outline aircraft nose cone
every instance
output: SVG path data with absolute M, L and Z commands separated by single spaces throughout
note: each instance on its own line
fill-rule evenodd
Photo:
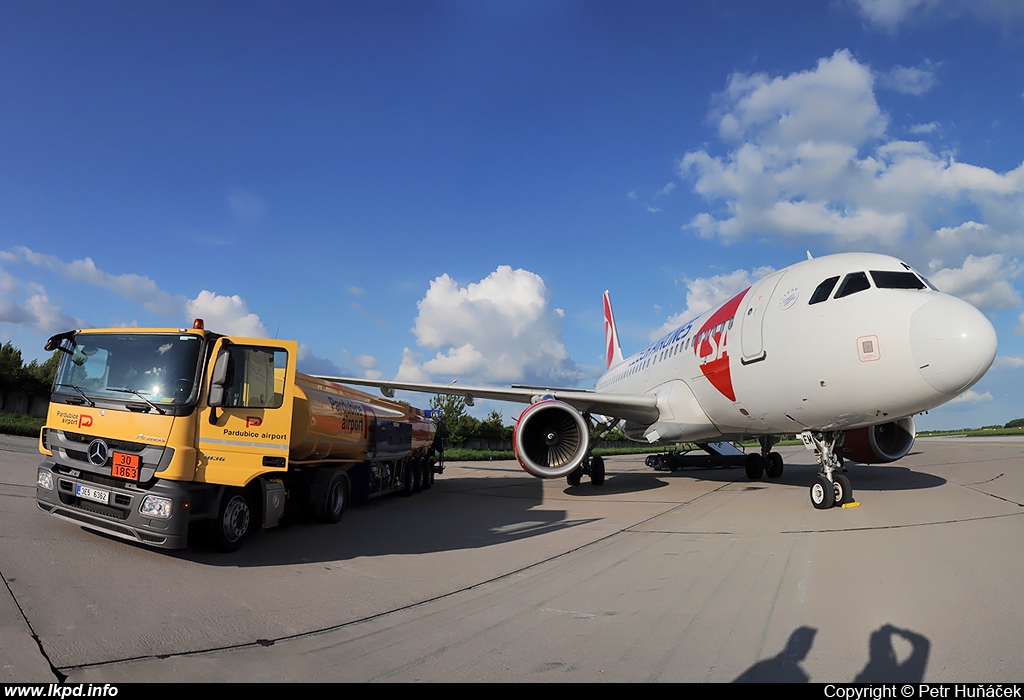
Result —
M 990 367 L 996 355 L 997 341 L 995 329 L 986 317 L 973 306 L 957 298 L 945 295 L 924 305 L 911 316 L 910 339 L 913 357 L 924 379 L 939 392 L 952 397 L 961 393 L 978 381 Z

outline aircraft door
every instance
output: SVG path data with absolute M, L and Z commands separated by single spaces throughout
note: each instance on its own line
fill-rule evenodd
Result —
M 786 271 L 780 271 L 765 278 L 753 286 L 747 297 L 746 305 L 741 314 L 741 363 L 748 364 L 764 360 L 766 356 L 763 346 L 763 324 L 766 311 L 776 289 Z

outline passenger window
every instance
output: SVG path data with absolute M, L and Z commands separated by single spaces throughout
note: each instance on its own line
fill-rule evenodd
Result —
M 868 280 L 867 275 L 863 272 L 849 273 L 841 284 L 834 298 L 838 299 L 870 288 L 870 284 Z
M 809 301 L 809 305 L 820 303 L 828 299 L 840 277 L 836 276 L 827 279 L 818 285 L 811 297 Z

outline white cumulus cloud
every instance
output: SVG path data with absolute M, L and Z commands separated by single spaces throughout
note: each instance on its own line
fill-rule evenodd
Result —
M 891 69 L 888 73 L 881 76 L 880 81 L 883 86 L 901 93 L 920 96 L 926 93 L 936 84 L 935 67 L 931 62 L 926 62 L 920 67 L 913 67 L 897 66 Z
M 421 380 L 431 376 L 464 378 L 470 381 L 564 385 L 574 383 L 581 375 L 561 341 L 563 318 L 563 310 L 549 306 L 546 285 L 538 274 L 501 265 L 483 280 L 462 286 L 446 274 L 433 280 L 418 307 L 419 312 L 412 329 L 420 346 L 436 353 L 429 359 L 420 363 L 418 355 L 406 348 L 398 375 L 405 380 Z
M 687 306 L 685 310 L 670 317 L 662 326 L 651 333 L 649 339 L 653 341 L 703 312 L 721 304 L 752 285 L 752 284 L 775 271 L 769 267 L 761 267 L 752 272 L 747 270 L 736 270 L 730 273 L 703 278 L 688 278 L 683 280 L 687 288 L 686 298 Z
M 991 393 L 987 391 L 980 393 L 972 389 L 971 389 L 950 400 L 948 403 L 952 404 L 957 403 L 977 403 L 979 402 L 993 400 L 993 397 Z
M 1008 260 L 1000 253 L 982 257 L 968 256 L 960 268 L 946 268 L 932 272 L 928 277 L 941 291 L 962 298 L 980 309 L 987 310 L 1020 306 L 1022 302 L 1020 295 L 1008 281 L 1019 273 L 1019 266 L 1016 260 Z
M 1019 22 L 1024 20 L 1024 5 L 1017 0 L 850 0 L 857 6 L 863 17 L 873 24 L 891 32 L 908 21 L 922 17 L 950 20 L 957 20 L 965 16 L 985 21 L 1003 23 Z
M 83 259 L 66 262 L 54 256 L 37 252 L 23 246 L 19 246 L 7 251 L 0 251 L 0 260 L 11 262 L 23 262 L 39 267 L 47 268 L 69 279 L 106 289 L 125 298 L 138 303 L 151 312 L 168 317 L 176 317 L 180 315 L 182 299 L 161 290 L 152 279 L 134 273 L 112 274 L 98 268 L 92 259 L 88 257 Z
M 70 329 L 88 327 L 87 323 L 63 312 L 60 306 L 52 302 L 43 286 L 33 282 L 26 282 L 15 277 L 0 268 L 0 323 L 7 323 L 35 330 L 43 334 L 49 334 Z
M 711 111 L 727 153 L 719 155 L 707 148 L 687 153 L 679 163 L 680 176 L 692 179 L 694 188 L 712 207 L 694 216 L 685 227 L 704 238 L 734 241 L 751 237 L 784 239 L 839 250 L 877 249 L 907 258 L 919 266 L 930 261 L 932 270 L 953 270 L 964 266 L 956 280 L 959 285 L 983 259 L 1001 279 L 992 281 L 987 290 L 971 290 L 990 308 L 1021 303 L 1009 280 L 1017 273 L 1014 257 L 1024 253 L 1024 164 L 1002 173 L 936 153 L 929 143 L 890 137 L 887 131 L 889 119 L 876 98 L 872 68 L 856 60 L 849 51 L 842 50 L 818 61 L 814 69 L 781 76 L 733 74 Z M 904 91 L 924 91 L 933 79 L 930 63 L 925 68 L 896 70 L 886 78 L 892 83 L 897 75 Z M 938 126 L 924 123 L 910 131 L 928 134 Z
M 244 299 L 237 295 L 225 296 L 203 289 L 195 299 L 188 300 L 185 305 L 185 315 L 188 319 L 202 318 L 207 329 L 218 333 L 250 337 L 268 337 L 267 329 L 258 315 L 250 312 Z

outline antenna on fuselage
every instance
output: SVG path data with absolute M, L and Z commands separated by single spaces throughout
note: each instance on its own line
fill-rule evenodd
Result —
M 809 250 L 806 251 L 807 259 L 807 260 L 811 260 L 814 258 Z

